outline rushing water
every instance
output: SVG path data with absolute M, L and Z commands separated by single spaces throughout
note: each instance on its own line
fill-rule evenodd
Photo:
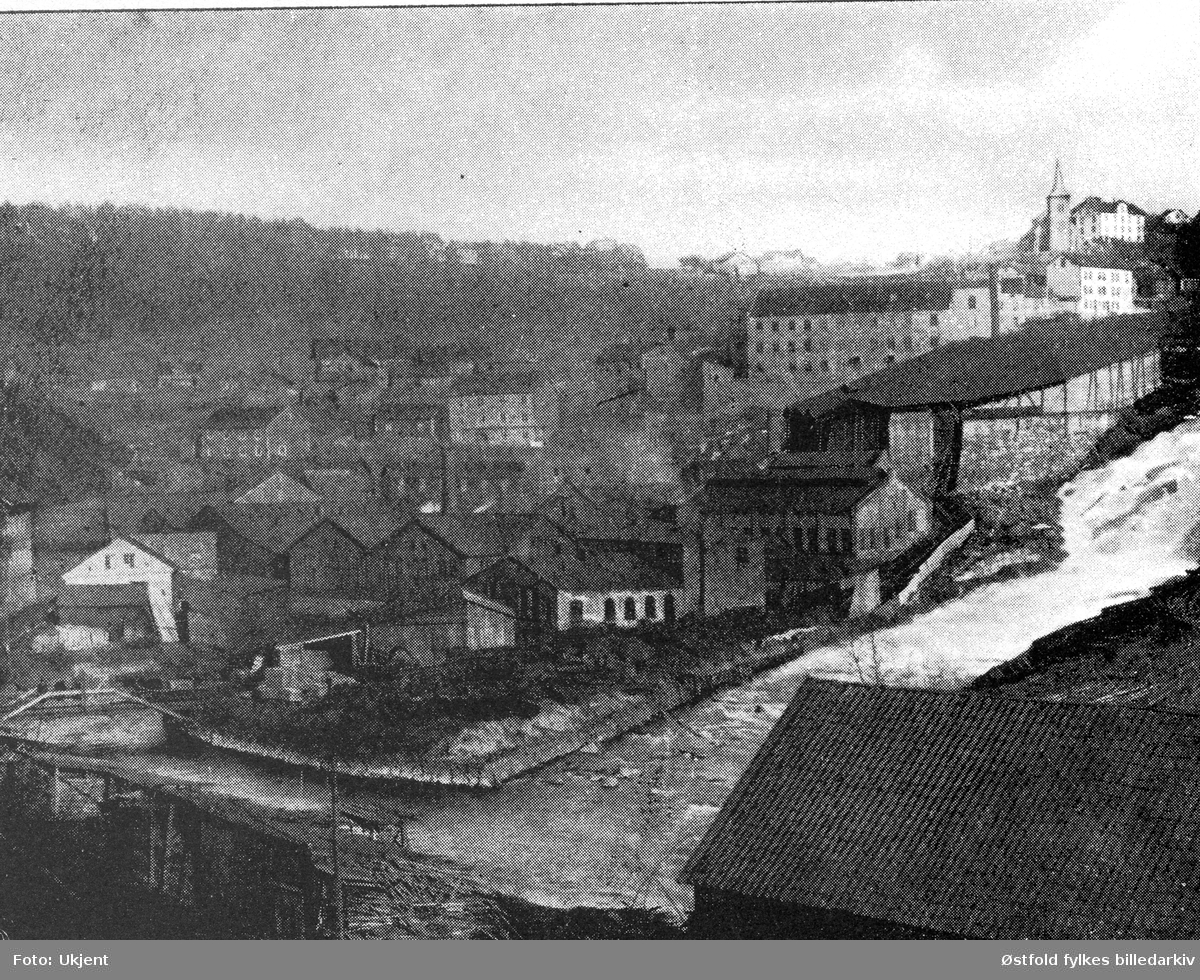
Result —
M 787 665 L 695 706 L 679 718 L 624 737 L 595 755 L 578 754 L 492 792 L 431 797 L 361 793 L 382 805 L 397 805 L 421 817 L 411 836 L 415 848 L 463 860 L 500 888 L 552 905 L 641 903 L 685 909 L 691 898 L 672 878 L 805 676 L 916 686 L 955 686 L 1024 651 L 1034 639 L 1133 597 L 1193 566 L 1194 532 L 1200 519 L 1200 422 L 1190 422 L 1140 447 L 1134 456 L 1081 476 L 1063 489 L 1061 518 L 1067 557 L 1056 570 L 986 586 L 868 639 L 816 650 Z M 251 762 L 214 754 L 198 761 L 151 755 L 142 762 L 159 776 L 211 785 L 212 790 L 299 811 L 326 804 L 323 787 L 300 776 L 281 776 Z

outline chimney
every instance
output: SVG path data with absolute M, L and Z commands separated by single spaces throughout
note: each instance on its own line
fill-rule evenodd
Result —
M 998 337 L 1000 330 L 999 285 L 999 271 L 997 263 L 989 263 L 989 306 L 991 318 L 991 337 Z
M 448 452 L 444 443 L 441 447 L 441 490 L 440 511 L 443 515 L 449 512 L 450 495 L 451 491 L 449 483 L 450 479 L 448 456 Z

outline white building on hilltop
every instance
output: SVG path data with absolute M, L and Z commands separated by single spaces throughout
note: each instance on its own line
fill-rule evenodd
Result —
M 1105 201 L 1092 195 L 1071 210 L 1072 247 L 1076 249 L 1086 248 L 1096 243 L 1115 241 L 1144 242 L 1145 236 L 1146 212 L 1125 200 Z
M 1046 271 L 1047 294 L 1054 299 L 1073 303 L 1081 319 L 1094 319 L 1138 312 L 1134 305 L 1136 286 L 1133 271 L 1126 265 L 1115 260 L 1084 254 L 1058 255 L 1048 263 Z
M 1056 160 L 1052 186 L 1046 198 L 1046 210 L 1034 218 L 1032 227 L 1020 242 L 1020 250 L 1026 253 L 1051 254 L 1090 249 L 1116 241 L 1143 242 L 1145 238 L 1147 214 L 1142 209 L 1125 200 L 1106 201 L 1090 195 L 1072 209 L 1070 192 L 1066 188 L 1060 163 Z

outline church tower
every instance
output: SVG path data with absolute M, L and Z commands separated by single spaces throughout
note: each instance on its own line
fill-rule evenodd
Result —
M 1052 186 L 1047 197 L 1047 208 L 1045 226 L 1045 238 L 1043 251 L 1054 253 L 1071 250 L 1070 194 L 1064 183 L 1060 162 L 1056 160 Z

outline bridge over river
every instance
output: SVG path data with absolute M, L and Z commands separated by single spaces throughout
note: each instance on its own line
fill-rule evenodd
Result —
M 0 705 L 0 737 L 32 744 L 71 746 L 77 749 L 140 748 L 145 749 L 160 746 L 167 741 L 170 724 L 189 729 L 194 723 L 163 704 L 151 702 L 127 690 L 116 688 L 98 688 L 88 690 L 76 689 L 30 692 L 7 704 Z

